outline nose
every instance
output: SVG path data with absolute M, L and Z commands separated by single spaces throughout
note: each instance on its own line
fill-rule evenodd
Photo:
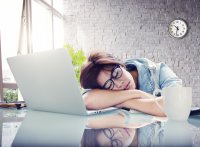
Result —
M 123 80 L 119 80 L 119 79 L 115 81 L 114 82 L 117 88 L 121 88 L 123 86 L 124 82 Z
M 123 130 L 121 128 L 117 128 L 117 130 L 115 130 L 115 135 L 113 135 L 117 138 L 122 138 L 123 136 Z

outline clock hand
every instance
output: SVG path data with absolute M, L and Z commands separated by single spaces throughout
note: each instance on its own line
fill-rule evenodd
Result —
M 176 35 L 178 35 L 177 32 L 179 31 L 179 27 L 174 25 L 174 26 L 176 29 Z
M 176 30 L 176 34 L 177 36 L 178 29 Z
M 178 30 L 179 30 L 178 26 L 172 25 Z

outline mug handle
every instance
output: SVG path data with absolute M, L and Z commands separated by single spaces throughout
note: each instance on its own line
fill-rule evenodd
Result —
M 153 93 L 154 99 L 154 100 L 156 104 L 159 108 L 161 110 L 165 113 L 164 110 L 164 108 L 158 103 L 157 98 L 157 94 L 160 93 L 162 97 L 162 90 L 158 89 L 155 89 Z

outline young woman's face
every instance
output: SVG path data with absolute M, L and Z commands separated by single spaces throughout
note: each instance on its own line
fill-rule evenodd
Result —
M 105 146 L 120 146 L 118 147 L 125 146 L 129 146 L 133 141 L 135 134 L 135 129 L 119 128 L 106 128 L 108 129 L 103 129 L 97 136 L 97 141 L 98 141 L 100 145 Z
M 124 90 L 135 89 L 136 87 L 135 83 L 131 74 L 122 67 L 118 65 L 114 67 L 113 68 L 111 71 L 105 70 L 101 70 L 97 78 L 97 82 L 104 88 L 102 89 L 119 90 Z

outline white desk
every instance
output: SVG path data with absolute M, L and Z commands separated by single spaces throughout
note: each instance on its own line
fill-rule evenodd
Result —
M 107 128 L 120 128 L 137 129 L 137 143 L 144 146 L 157 145 L 172 145 L 181 146 L 185 145 L 190 146 L 199 146 L 200 142 L 200 120 L 199 116 L 189 118 L 189 120 L 184 122 L 177 122 L 167 121 L 164 119 L 161 121 L 157 121 L 153 116 L 141 114 L 124 114 L 119 111 L 111 112 L 105 114 L 86 117 L 84 116 L 75 116 L 69 115 L 34 111 L 30 112 L 24 109 L 20 110 L 12 109 L 0 109 L 0 121 L 1 125 L 0 129 L 2 137 L 2 147 L 12 146 L 10 145 L 17 146 L 23 145 L 36 146 L 40 145 L 42 146 L 50 144 L 54 146 L 58 145 L 63 146 L 67 146 L 71 145 L 75 146 L 79 146 L 84 130 L 88 130 L 97 129 L 101 130 Z

